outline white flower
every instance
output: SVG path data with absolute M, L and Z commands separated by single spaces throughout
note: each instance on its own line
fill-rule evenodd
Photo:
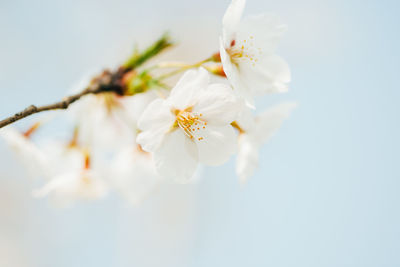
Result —
M 296 107 L 296 103 L 290 102 L 286 102 L 275 106 L 254 117 L 248 109 L 242 112 L 235 123 L 240 132 L 238 144 L 239 144 L 236 167 L 236 171 L 241 182 L 245 182 L 254 172 L 258 165 L 259 157 L 259 148 L 272 137 L 279 128 L 284 120 L 289 116 L 291 111 Z
M 181 182 L 185 181 L 193 175 L 199 162 L 209 165 L 219 165 L 227 161 L 235 151 L 236 135 L 230 123 L 235 120 L 242 106 L 232 92 L 232 88 L 222 84 L 209 84 L 209 75 L 205 69 L 188 70 L 178 82 L 167 99 L 156 99 L 147 107 L 139 121 L 139 128 L 143 131 L 137 136 L 137 141 L 145 151 L 152 152 L 157 171 L 161 175 L 173 178 Z
M 100 178 L 100 172 L 89 167 L 89 156 L 87 152 L 76 146 L 69 146 L 68 144 L 57 142 L 48 142 L 45 146 L 39 147 L 28 138 L 26 134 L 22 134 L 13 128 L 7 127 L 0 131 L 1 135 L 18 153 L 22 157 L 23 161 L 35 175 L 41 178 L 45 178 L 48 182 L 42 189 L 34 191 L 34 196 L 39 197 L 43 197 L 47 195 L 52 195 L 59 204 L 64 206 L 79 198 L 90 199 L 100 198 L 106 194 L 107 188 L 105 184 Z
M 151 154 L 142 150 L 138 147 L 126 148 L 119 152 L 118 154 L 111 163 L 109 176 L 110 182 L 130 203 L 135 205 L 139 203 L 151 193 L 157 186 L 160 180 L 154 167 Z
M 287 91 L 287 83 L 290 82 L 290 71 L 286 62 L 280 57 L 275 54 L 276 47 L 282 33 L 286 30 L 286 26 L 280 23 L 277 17 L 270 15 L 262 15 L 247 17 L 241 21 L 241 18 L 245 4 L 245 0 L 233 0 L 226 12 L 223 19 L 223 28 L 222 37 L 220 40 L 220 54 L 225 74 L 238 94 L 245 99 L 248 105 L 254 107 L 254 96 L 266 93 Z
M 55 200 L 57 205 L 66 206 L 79 199 L 88 200 L 103 198 L 108 193 L 108 188 L 101 175 L 102 171 L 97 168 L 93 168 L 93 161 L 92 163 L 88 152 L 78 147 L 69 147 L 62 144 L 53 143 L 52 145 L 47 147 L 45 150 L 50 162 L 48 169 L 51 170 L 51 174 L 49 178 L 49 182 L 40 189 L 34 191 L 33 195 L 36 197 L 43 197 L 50 195 Z

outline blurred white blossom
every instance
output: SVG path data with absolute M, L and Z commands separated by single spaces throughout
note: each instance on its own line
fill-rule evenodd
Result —
M 74 103 L 69 111 L 73 121 L 79 130 L 79 141 L 82 145 L 98 150 L 121 148 L 129 144 L 133 144 L 135 132 L 126 122 L 129 115 L 125 109 L 120 97 L 114 94 L 106 93 L 107 94 L 95 95 L 89 95 L 84 97 L 76 103 Z
M 280 127 L 283 122 L 290 114 L 297 104 L 293 102 L 285 102 L 272 107 L 261 113 L 256 116 L 252 114 L 250 109 L 245 109 L 239 116 L 236 122 L 239 129 L 238 152 L 236 166 L 236 171 L 241 182 L 245 182 L 248 178 L 252 176 L 259 163 L 259 148 L 273 136 Z
M 112 162 L 110 166 L 108 179 L 113 186 L 131 203 L 135 205 L 139 203 L 151 193 L 156 188 L 160 181 L 160 177 L 155 170 L 151 154 L 140 149 L 140 146 L 130 147 L 121 150 Z
M 40 189 L 34 191 L 33 195 L 36 197 L 43 197 L 49 195 L 53 198 L 56 204 L 60 206 L 67 206 L 71 204 L 76 200 L 80 199 L 87 200 L 98 199 L 104 197 L 108 191 L 108 187 L 104 180 L 102 167 L 101 165 L 95 166 L 91 158 L 89 151 L 76 145 L 66 145 L 63 143 L 53 143 L 45 148 L 46 154 L 49 159 L 48 162 L 51 163 L 47 167 L 50 171 L 49 181 Z

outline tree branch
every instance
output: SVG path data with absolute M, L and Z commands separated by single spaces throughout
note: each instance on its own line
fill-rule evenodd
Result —
M 73 103 L 78 100 L 82 97 L 89 94 L 96 94 L 104 92 L 109 92 L 122 93 L 122 86 L 120 80 L 121 76 L 125 70 L 119 69 L 116 73 L 112 73 L 108 71 L 104 71 L 101 75 L 92 80 L 91 84 L 86 89 L 79 93 L 66 97 L 62 100 L 58 102 L 51 104 L 38 107 L 34 105 L 30 105 L 22 111 L 1 121 L 0 122 L 0 128 L 1 128 L 31 115 L 44 111 L 62 109 L 66 109 Z
M 96 94 L 104 92 L 113 92 L 120 95 L 127 93 L 123 79 L 124 75 L 140 66 L 147 61 L 173 45 L 168 34 L 165 34 L 144 51 L 140 53 L 136 51 L 123 66 L 119 67 L 115 72 L 105 71 L 93 79 L 88 87 L 80 93 L 67 97 L 60 101 L 53 104 L 37 107 L 35 105 L 31 105 L 20 112 L 1 121 L 0 122 L 0 128 L 1 128 L 31 115 L 44 111 L 60 109 L 67 109 L 69 105 L 80 99 L 82 97 L 89 94 Z

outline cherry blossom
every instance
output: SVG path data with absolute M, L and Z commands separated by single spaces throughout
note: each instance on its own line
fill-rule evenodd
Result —
M 199 162 L 209 165 L 220 165 L 227 161 L 236 150 L 235 142 L 236 136 L 230 123 L 234 121 L 242 106 L 228 85 L 220 84 L 209 84 L 209 74 L 204 68 L 187 71 L 178 82 L 167 99 L 157 99 L 150 103 L 140 118 L 138 126 L 143 131 L 137 136 L 137 141 L 145 151 L 152 152 L 156 168 L 159 174 L 184 183 L 193 175 Z
M 287 63 L 280 57 L 275 54 L 277 44 L 281 36 L 286 31 L 286 26 L 282 24 L 278 18 L 272 15 L 264 15 L 251 16 L 241 19 L 246 0 L 233 0 L 224 15 L 222 36 L 220 40 L 220 54 L 225 74 L 235 90 L 240 96 L 244 98 L 249 106 L 254 108 L 254 96 L 266 93 L 281 92 L 286 92 L 288 89 L 287 85 L 290 81 L 290 71 Z
M 219 51 L 192 63 L 178 61 L 160 62 L 148 61 L 174 44 L 167 33 L 145 49 L 136 49 L 125 62 L 115 68 L 103 70 L 89 79 L 84 79 L 79 85 L 79 89 L 58 101 L 43 105 L 31 105 L 0 121 L 0 135 L 18 154 L 35 175 L 44 178 L 43 187 L 34 191 L 36 197 L 50 196 L 60 205 L 69 205 L 78 200 L 100 199 L 113 189 L 117 191 L 133 204 L 139 203 L 162 183 L 171 181 L 180 183 L 193 182 L 199 175 L 198 169 L 204 165 L 217 166 L 227 162 L 233 154 L 238 153 L 236 170 L 241 181 L 247 180 L 253 173 L 258 163 L 258 150 L 274 133 L 295 105 L 291 103 L 279 105 L 256 116 L 251 114 L 254 107 L 254 97 L 265 93 L 286 92 L 291 78 L 288 64 L 276 54 L 277 43 L 286 28 L 277 17 L 270 15 L 251 16 L 241 19 L 246 0 L 233 0 L 224 15 Z M 30 137 L 39 124 L 35 124 L 24 133 L 7 126 L 34 114 L 56 110 L 65 113 L 70 123 L 66 134 L 56 126 L 50 128 L 51 133 L 57 132 L 57 138 L 45 139 L 44 143 Z M 223 81 L 223 83 L 210 83 L 211 75 Z M 171 82 L 181 75 L 179 80 L 174 87 Z

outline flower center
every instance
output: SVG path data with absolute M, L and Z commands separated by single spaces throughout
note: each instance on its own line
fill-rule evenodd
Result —
M 258 57 L 262 54 L 262 52 L 261 48 L 258 48 L 254 47 L 254 41 L 253 43 L 254 38 L 255 37 L 251 36 L 247 39 L 245 39 L 239 42 L 236 40 L 232 40 L 229 48 L 227 49 L 226 50 L 230 57 L 232 62 L 237 65 L 243 60 L 247 60 L 251 61 L 253 66 L 255 66 L 256 62 L 258 61 Z
M 111 93 L 104 93 L 106 94 L 97 95 L 100 102 L 104 107 L 106 109 L 108 114 L 112 114 L 113 111 L 117 109 L 122 107 L 120 102 L 119 102 L 117 97 L 115 94 Z
M 202 130 L 206 129 L 207 123 L 201 118 L 203 114 L 197 114 L 186 110 L 182 110 L 177 112 L 175 125 L 179 126 L 190 139 L 194 139 L 195 134 L 198 141 L 200 141 L 204 139 L 204 137 L 199 136 L 199 132 Z

